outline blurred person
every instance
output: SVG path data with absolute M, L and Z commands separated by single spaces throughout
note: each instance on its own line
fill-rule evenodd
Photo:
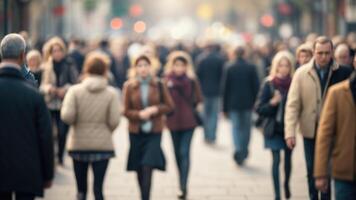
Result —
M 202 90 L 204 98 L 204 131 L 205 141 L 210 144 L 215 143 L 216 139 L 217 124 L 218 120 L 219 106 L 219 100 L 221 93 L 221 85 L 223 76 L 225 60 L 224 59 L 212 44 L 210 44 L 203 53 L 198 56 L 196 64 L 196 72 L 202 87 Z
M 338 35 L 334 35 L 331 40 L 334 46 L 335 47 L 340 46 L 338 45 L 342 44 L 346 43 L 346 40 L 344 36 Z
M 304 43 L 299 46 L 296 51 L 296 58 L 297 62 L 296 64 L 296 68 L 298 68 L 303 65 L 307 63 L 312 59 L 313 55 L 312 44 L 308 43 Z
M 235 146 L 234 159 L 238 165 L 242 165 L 244 161 L 248 156 L 248 149 L 251 131 L 252 110 L 256 99 L 259 87 L 259 82 L 256 67 L 248 63 L 244 58 L 244 47 L 238 47 L 235 52 L 236 60 L 231 63 L 227 66 L 224 83 L 223 102 L 223 111 L 227 117 L 232 121 L 232 130 L 234 146 Z
M 337 84 L 331 87 L 326 98 L 324 107 L 323 107 L 316 141 L 314 175 L 316 187 L 320 190 L 325 192 L 329 186 L 328 183 L 328 179 L 331 175 L 334 181 L 335 193 L 335 200 L 352 200 L 356 199 L 356 128 L 355 124 L 356 118 L 356 70 L 355 70 L 350 79 Z M 330 161 L 332 167 L 330 175 L 329 169 L 329 165 Z
M 340 44 L 335 48 L 335 50 L 334 56 L 336 63 L 338 63 L 340 65 L 350 67 L 352 66 L 352 52 L 348 45 L 344 43 Z
M 17 34 L 9 34 L 2 39 L 0 46 L 0 53 L 3 60 L 0 66 L 0 119 L 1 123 L 0 130 L 0 200 L 12 200 L 14 195 L 16 200 L 32 200 L 37 196 L 44 196 L 44 189 L 51 187 L 54 174 L 53 144 L 50 117 L 49 113 L 43 98 L 36 88 L 27 83 L 21 73 L 21 67 L 25 61 L 25 54 L 26 44 L 23 38 Z
M 191 60 L 190 55 L 182 51 L 174 51 L 169 56 L 167 65 L 165 71 L 168 88 L 174 102 L 175 108 L 172 114 L 167 116 L 167 126 L 171 133 L 179 175 L 179 181 L 181 193 L 178 195 L 179 199 L 186 199 L 188 193 L 187 188 L 188 176 L 190 168 L 190 150 L 191 142 L 195 128 L 200 124 L 195 117 L 197 107 L 203 101 L 199 83 L 196 78 Z
M 69 50 L 68 57 L 72 59 L 74 61 L 78 72 L 81 72 L 82 70 L 85 57 L 83 50 L 84 46 L 85 46 L 85 42 L 75 38 L 72 38 L 69 44 Z
M 150 59 L 152 63 L 152 68 L 158 77 L 161 77 L 163 74 L 164 70 L 162 65 L 157 55 L 156 48 L 153 44 L 148 44 L 144 46 L 143 46 L 141 50 L 141 54 L 145 55 L 150 58 Z
M 30 37 L 28 31 L 22 30 L 24 31 L 20 31 L 18 34 L 22 36 L 24 39 L 26 43 L 26 48 L 25 53 L 27 53 L 32 49 Z
M 64 152 L 67 135 L 68 127 L 60 118 L 60 111 L 64 97 L 69 87 L 77 82 L 78 73 L 76 69 L 75 65 L 66 55 L 66 48 L 64 42 L 58 37 L 54 37 L 49 40 L 45 45 L 46 52 L 43 54 L 47 55 L 47 60 L 44 60 L 43 72 L 41 85 L 40 89 L 45 95 L 45 99 L 48 107 L 51 113 L 52 121 L 56 125 L 58 140 L 58 150 L 57 155 L 59 164 L 63 165 Z
M 33 73 L 33 74 L 35 78 L 38 83 L 41 83 L 43 70 L 42 67 L 42 58 L 41 53 L 37 50 L 31 50 L 27 53 L 26 58 L 26 59 L 30 72 Z
M 287 100 L 287 96 L 294 71 L 294 59 L 292 54 L 287 51 L 281 51 L 276 54 L 272 61 L 271 73 L 262 86 L 256 107 L 257 113 L 266 120 L 273 120 L 274 125 L 273 128 L 273 135 L 264 134 L 264 140 L 265 148 L 271 149 L 273 161 L 272 167 L 273 185 L 274 185 L 275 199 L 277 200 L 281 199 L 280 190 L 279 166 L 281 158 L 280 157 L 280 151 L 284 151 L 284 167 L 285 179 L 284 186 L 285 198 L 288 199 L 291 197 L 289 185 L 292 164 L 291 163 L 292 150 L 289 149 L 286 144 L 284 138 L 284 121 L 283 123 L 285 109 L 285 105 Z
M 161 82 L 157 79 L 152 66 L 150 58 L 144 55 L 141 55 L 135 60 L 133 65 L 130 69 L 128 81 L 125 82 L 123 91 L 124 101 L 124 115 L 129 119 L 129 130 L 130 148 L 128 157 L 127 168 L 128 171 L 136 171 L 141 194 L 141 199 L 146 200 L 150 199 L 150 195 L 152 174 L 154 169 L 165 170 L 166 161 L 161 146 L 161 139 L 163 127 L 165 126 L 165 114 L 166 114 L 174 110 L 174 104 L 166 85 Z
M 68 91 L 64 99 L 61 111 L 61 119 L 70 126 L 67 148 L 70 156 L 72 157 L 78 192 L 77 197 L 78 200 L 83 200 L 87 199 L 88 167 L 92 167 L 94 176 L 93 191 L 96 200 L 104 200 L 103 189 L 103 183 L 110 158 L 114 157 L 114 149 L 112 135 L 119 123 L 120 117 L 120 101 L 118 93 L 115 88 L 108 85 L 108 73 L 110 61 L 109 57 L 102 53 L 97 52 L 93 52 L 88 54 L 85 60 L 83 68 L 84 79 L 81 83 L 71 87 Z
M 109 82 L 110 82 L 112 86 L 117 87 L 117 85 L 116 83 L 119 78 L 119 75 L 117 71 L 116 65 L 116 61 L 111 51 L 110 46 L 110 42 L 106 39 L 104 39 L 100 41 L 98 50 L 103 52 L 109 56 L 110 58 L 110 66 L 109 71 L 110 69 L 111 74 L 109 74 Z
M 128 54 L 128 45 L 129 45 L 126 41 L 118 40 L 114 40 L 111 48 L 116 62 L 116 70 L 118 77 L 116 80 L 116 84 L 118 88 L 122 89 L 124 83 L 127 79 L 127 75 L 130 67 L 130 58 Z
M 321 109 L 323 104 L 329 87 L 348 78 L 351 72 L 350 68 L 340 66 L 332 59 L 333 53 L 333 44 L 331 40 L 324 36 L 320 36 L 315 41 L 313 45 L 313 59 L 308 63 L 298 68 L 293 78 L 288 95 L 285 116 L 285 137 L 287 145 L 292 150 L 296 144 L 296 132 L 300 133 L 303 137 L 304 149 L 307 172 L 309 194 L 310 200 L 319 199 L 318 191 L 315 189 L 313 174 L 314 163 L 315 141 L 319 118 Z M 321 199 L 330 199 L 330 189 L 328 191 L 321 193 Z

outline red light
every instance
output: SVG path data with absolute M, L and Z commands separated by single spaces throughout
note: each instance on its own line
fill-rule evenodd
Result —
M 143 9 L 140 5 L 136 4 L 134 6 L 133 4 L 130 8 L 130 15 L 134 17 L 137 17 L 142 15 L 143 13 Z
M 122 28 L 123 24 L 122 20 L 119 18 L 114 18 L 112 19 L 110 24 L 112 29 L 117 30 L 121 28 Z
M 268 28 L 273 26 L 274 24 L 274 17 L 268 14 L 263 16 L 262 16 L 260 20 L 260 22 L 264 27 L 268 27 Z

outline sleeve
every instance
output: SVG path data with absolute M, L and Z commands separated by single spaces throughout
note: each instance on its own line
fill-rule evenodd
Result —
M 335 96 L 335 90 L 332 90 L 328 92 L 325 103 L 322 110 L 316 140 L 315 154 L 314 177 L 319 178 L 324 177 L 328 177 L 329 173 L 328 166 L 330 157 L 330 153 L 332 141 L 335 134 L 336 124 L 337 118 L 337 104 Z
M 197 105 L 199 103 L 203 102 L 203 97 L 201 88 L 200 83 L 198 80 L 192 80 L 195 82 L 193 82 L 195 85 L 194 90 L 196 91 L 194 91 L 196 99 L 195 97 L 195 104 Z
M 124 85 L 123 90 L 124 108 L 124 116 L 128 118 L 129 120 L 133 120 L 140 121 L 139 112 L 139 110 L 133 109 L 131 105 L 130 98 L 130 86 L 128 82 L 127 81 Z
M 158 106 L 158 110 L 159 110 L 157 115 L 162 115 L 167 114 L 173 111 L 175 106 L 169 91 L 167 86 L 166 82 L 162 82 L 163 102 L 161 102 Z
M 223 112 L 228 112 L 228 103 L 230 87 L 231 87 L 230 84 L 230 72 L 229 74 L 230 69 L 227 67 L 225 68 L 227 68 L 224 73 L 223 78 L 222 90 L 223 92 Z
M 53 179 L 54 175 L 54 154 L 52 134 L 52 129 L 50 115 L 43 98 L 44 97 L 40 96 L 38 101 L 36 121 L 37 132 L 39 140 L 38 144 L 39 144 L 40 153 L 43 177 L 44 181 L 49 181 Z
M 40 91 L 45 94 L 48 94 L 50 89 L 52 86 L 52 84 L 50 80 L 51 73 L 47 65 L 44 65 L 43 75 L 40 85 Z
M 265 82 L 261 88 L 257 101 L 256 106 L 256 111 L 260 116 L 265 117 L 269 117 L 274 115 L 276 111 L 277 106 L 271 106 L 269 102 L 272 97 L 272 93 L 270 85 L 271 84 L 269 81 L 265 81 Z
M 70 125 L 74 124 L 76 123 L 77 111 L 76 99 L 75 94 L 73 88 L 70 88 L 64 98 L 61 110 L 61 119 L 66 123 Z
M 112 98 L 109 106 L 108 115 L 108 122 L 107 122 L 109 127 L 111 131 L 114 131 L 119 124 L 121 115 L 120 100 L 119 93 L 114 89 L 115 90 L 113 93 L 113 98 Z
M 284 123 L 285 125 L 285 138 L 295 137 L 296 135 L 296 129 L 298 121 L 302 106 L 301 101 L 300 84 L 298 71 L 297 71 L 292 80 L 290 88 L 288 93 L 286 106 L 285 113 Z

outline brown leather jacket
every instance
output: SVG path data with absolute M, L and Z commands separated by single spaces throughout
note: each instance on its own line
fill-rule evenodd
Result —
M 174 108 L 174 104 L 169 92 L 165 83 L 161 83 L 162 88 L 160 88 L 159 81 L 155 78 L 150 81 L 150 85 L 148 98 L 149 106 L 157 105 L 159 111 L 156 115 L 151 118 L 153 124 L 152 133 L 161 133 L 165 125 L 165 114 L 172 112 Z M 143 106 L 141 100 L 140 83 L 137 79 L 132 79 L 125 82 L 123 89 L 124 105 L 124 115 L 128 118 L 129 122 L 129 133 L 139 133 L 142 121 L 139 117 L 139 111 L 143 109 Z M 162 90 L 162 94 L 160 93 Z

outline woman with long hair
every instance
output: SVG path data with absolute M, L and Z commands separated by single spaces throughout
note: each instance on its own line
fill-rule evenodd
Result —
M 186 53 L 182 51 L 175 51 L 169 55 L 165 73 L 168 87 L 175 104 L 175 109 L 172 114 L 168 116 L 167 124 L 171 134 L 173 142 L 175 155 L 179 174 L 179 180 L 181 193 L 177 196 L 181 199 L 186 199 L 187 193 L 187 186 L 190 163 L 190 149 L 193 133 L 198 124 L 196 117 L 197 113 L 196 108 L 198 104 L 202 102 L 202 95 L 199 83 L 196 78 L 190 56 Z
M 291 160 L 292 152 L 286 145 L 284 138 L 284 118 L 285 106 L 288 92 L 294 71 L 295 62 L 292 54 L 287 51 L 280 51 L 273 57 L 270 73 L 263 85 L 261 89 L 257 105 L 257 113 L 265 120 L 264 135 L 265 148 L 270 149 L 272 153 L 273 162 L 272 167 L 272 173 L 275 195 L 275 199 L 277 200 L 281 199 L 280 194 L 279 166 L 280 162 L 280 151 L 284 151 L 284 171 L 285 175 L 284 190 L 286 199 L 289 199 L 291 195 L 289 186 L 289 182 L 291 171 Z M 268 124 L 272 124 L 267 126 L 267 120 L 270 120 Z
M 159 80 L 154 74 L 149 57 L 142 55 L 135 60 L 129 72 L 129 79 L 125 83 L 123 88 L 124 104 L 124 115 L 129 119 L 129 131 L 130 147 L 127 166 L 127 171 L 136 171 L 141 194 L 141 200 L 148 200 L 150 197 L 150 193 L 152 173 L 154 169 L 165 170 L 165 160 L 163 152 L 161 148 L 161 139 L 162 131 L 165 125 L 165 115 L 173 110 L 174 105 L 166 85 Z

